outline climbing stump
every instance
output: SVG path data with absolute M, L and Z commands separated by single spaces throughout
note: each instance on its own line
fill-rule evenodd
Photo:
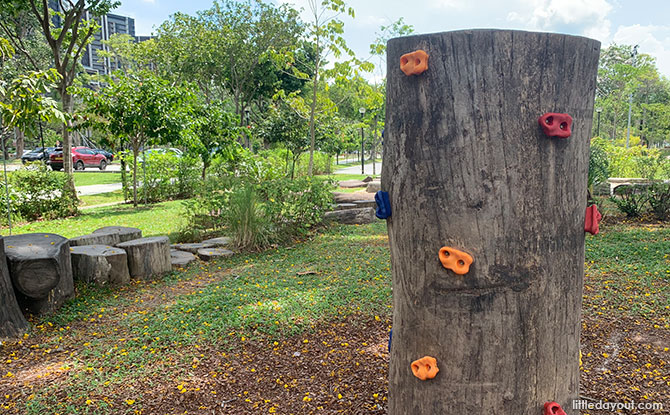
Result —
M 580 317 L 584 258 L 584 226 L 589 145 L 600 43 L 584 37 L 502 30 L 468 30 L 391 39 L 388 44 L 387 99 L 382 190 L 389 193 L 393 215 L 387 220 L 393 273 L 393 329 L 389 381 L 389 415 L 466 414 L 538 415 L 547 401 L 557 401 L 573 415 L 571 400 L 578 398 Z M 573 120 L 569 138 L 547 137 L 537 120 L 546 113 L 569 114 Z M 473 260 L 467 273 L 460 274 L 443 267 L 438 254 L 443 246 L 466 252 Z M 399 67 L 401 55 L 423 49 L 430 57 L 429 69 L 417 76 L 406 76 Z M 411 371 L 411 361 L 426 355 L 436 357 L 441 371 L 429 383 L 418 380 Z
M 74 297 L 74 288 L 70 256 L 70 249 L 68 239 L 56 234 L 46 233 L 34 233 L 4 237 L 5 252 L 11 278 L 16 294 L 17 299 L 22 309 L 27 310 L 34 314 L 44 314 L 55 310 L 66 300 Z
M 28 329 L 28 324 L 20 310 L 15 294 L 8 270 L 4 246 L 4 238 L 0 236 L 0 339 L 16 338 Z

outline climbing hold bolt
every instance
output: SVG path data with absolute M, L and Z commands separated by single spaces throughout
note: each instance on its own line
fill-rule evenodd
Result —
M 584 230 L 594 235 L 599 234 L 599 223 L 602 218 L 602 216 L 598 210 L 596 205 L 594 204 L 587 207 L 586 210 Z
M 442 247 L 439 251 L 438 255 L 440 261 L 445 268 L 450 270 L 459 275 L 463 275 L 469 272 L 470 265 L 473 263 L 473 258 L 468 254 L 459 250 L 449 247 Z
M 436 359 L 429 356 L 425 356 L 411 363 L 411 367 L 412 371 L 415 376 L 421 380 L 425 380 L 432 379 L 436 376 L 439 370 Z
M 389 196 L 387 192 L 383 191 L 378 191 L 375 195 L 375 199 L 377 206 L 376 213 L 376 217 L 380 219 L 388 219 L 391 215 L 391 208 Z
M 547 402 L 544 404 L 544 408 L 543 415 L 566 415 L 566 414 L 559 404 L 555 402 Z
M 414 75 L 419 75 L 428 69 L 428 55 L 425 51 L 421 50 L 416 50 L 416 51 L 402 55 L 400 59 L 400 68 L 407 76 Z
M 546 113 L 538 119 L 538 122 L 545 134 L 549 137 L 568 138 L 571 134 L 572 117 L 568 114 L 560 113 Z

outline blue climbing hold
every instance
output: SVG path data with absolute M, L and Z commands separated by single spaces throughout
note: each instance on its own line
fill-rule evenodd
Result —
M 376 217 L 380 219 L 388 219 L 391 215 L 391 208 L 389 196 L 387 192 L 383 191 L 378 191 L 375 195 L 375 200 L 377 204 Z
M 392 330 L 391 328 L 389 335 L 388 348 L 388 349 L 389 354 L 391 350 L 392 336 Z

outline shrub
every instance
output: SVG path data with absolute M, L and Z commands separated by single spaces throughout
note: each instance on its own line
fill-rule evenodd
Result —
M 69 192 L 64 191 L 67 182 L 64 174 L 53 171 L 41 162 L 31 163 L 12 173 L 9 179 L 9 191 L 12 204 L 12 214 L 16 219 L 35 220 L 40 218 L 53 219 L 71 216 L 77 213 L 78 200 Z M 7 209 L 6 204 L 2 203 L 2 221 L 7 221 Z M 5 196 L 5 190 L 3 185 L 0 197 L 4 202 Z
M 207 180 L 197 197 L 187 202 L 186 209 L 190 229 L 183 232 L 182 238 L 187 238 L 191 235 L 205 233 L 211 230 L 225 230 L 239 248 L 255 250 L 305 234 L 322 220 L 323 215 L 332 202 L 332 191 L 335 187 L 332 181 L 306 178 L 291 180 L 287 178 L 275 178 L 263 181 L 254 180 L 253 176 L 235 177 L 231 175 L 225 179 Z
M 138 159 L 137 173 L 138 177 L 138 202 L 146 199 L 149 203 L 192 197 L 201 182 L 199 161 L 195 158 L 185 155 L 179 157 L 171 152 L 166 153 L 154 153 L 146 155 L 146 161 Z M 130 170 L 129 172 L 122 171 L 122 184 L 125 200 L 132 200 L 133 172 L 132 166 L 133 160 L 132 154 L 124 153 L 121 157 Z
M 588 174 L 588 188 L 592 191 L 595 186 L 606 181 L 609 177 L 609 162 L 605 144 L 603 140 L 597 139 L 592 139 L 590 147 L 589 169 Z
M 667 220 L 670 216 L 670 183 L 655 183 L 650 186 L 648 196 L 651 210 L 655 217 L 660 220 Z
M 610 198 L 617 206 L 620 211 L 630 217 L 639 217 L 643 211 L 646 204 L 649 199 L 649 185 L 639 184 L 637 185 L 621 185 L 615 188 L 614 195 Z

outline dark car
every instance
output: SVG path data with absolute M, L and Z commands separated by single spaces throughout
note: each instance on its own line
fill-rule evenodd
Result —
M 114 157 L 113 153 L 103 149 L 95 149 L 91 149 L 98 154 L 101 154 L 105 156 L 109 164 L 110 163 L 112 162 Z
M 83 170 L 87 167 L 97 167 L 101 170 L 105 169 L 108 163 L 106 158 L 104 155 L 95 153 L 91 148 L 81 146 L 72 148 L 72 158 L 73 168 L 76 170 Z M 63 167 L 63 153 L 61 147 L 57 151 L 51 154 L 48 163 L 53 170 L 61 170 Z
M 23 164 L 29 162 L 33 162 L 43 160 L 45 161 L 49 159 L 50 154 L 54 152 L 56 148 L 54 147 L 48 147 L 44 148 L 40 147 L 29 152 L 24 154 L 21 158 Z

